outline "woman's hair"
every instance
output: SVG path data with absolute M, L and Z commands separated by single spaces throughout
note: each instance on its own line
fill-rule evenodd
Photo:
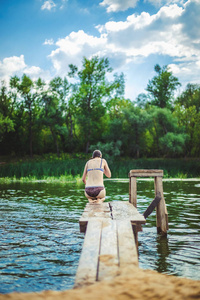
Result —
M 95 150 L 93 153 L 92 158 L 98 157 L 102 157 L 102 154 L 100 150 Z

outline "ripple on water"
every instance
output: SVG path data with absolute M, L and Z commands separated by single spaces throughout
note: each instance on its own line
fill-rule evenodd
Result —
M 84 196 L 84 186 L 77 187 L 76 184 L 55 185 L 40 184 L 36 186 L 25 184 L 2 187 L 0 194 L 0 209 L 1 213 L 0 224 L 0 237 L 1 241 L 0 256 L 0 275 L 1 281 L 0 292 L 5 293 L 16 291 L 40 291 L 45 289 L 62 290 L 72 287 L 84 239 L 84 235 L 79 232 L 78 220 L 81 215 L 87 201 Z M 200 244 L 199 205 L 200 201 L 199 190 L 200 185 L 195 182 L 170 181 L 164 183 L 164 189 L 169 218 L 169 230 L 167 238 L 160 237 L 156 232 L 156 215 L 155 211 L 148 218 L 142 232 L 139 232 L 139 266 L 145 269 L 152 269 L 163 273 L 196 279 L 199 279 L 200 255 Z M 107 201 L 120 200 L 128 201 L 129 197 L 128 180 L 105 181 L 107 189 Z M 139 181 L 138 186 L 138 209 L 142 214 L 154 198 L 154 181 Z

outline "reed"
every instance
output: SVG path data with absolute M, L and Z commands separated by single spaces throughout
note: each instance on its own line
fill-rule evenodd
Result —
M 128 160 L 120 161 L 112 165 L 112 172 L 116 178 L 123 178 L 128 176 L 129 169 L 130 170 L 135 169 L 162 169 L 164 172 L 164 178 L 189 178 L 200 177 L 200 160 L 195 160 L 191 159 L 189 160 L 177 159 L 140 159 L 136 160 Z
M 47 181 L 56 180 L 60 180 L 58 182 L 75 180 L 80 181 L 80 180 L 86 160 L 82 159 L 73 158 L 71 159 L 62 160 L 42 161 L 32 161 L 13 163 L 8 163 L 0 166 L 0 178 L 5 178 L 3 179 L 9 181 L 9 178 L 14 181 L 19 180 L 24 182 L 27 181 L 43 180 Z M 164 178 L 187 178 L 200 177 L 200 160 L 166 159 L 140 159 L 136 160 L 130 159 L 124 160 L 117 160 L 109 163 L 113 178 L 128 178 L 128 174 L 130 170 L 135 169 L 160 169 L 164 170 Z

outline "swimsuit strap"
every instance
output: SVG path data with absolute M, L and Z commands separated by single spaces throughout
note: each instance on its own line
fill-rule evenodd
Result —
M 104 169 L 102 168 L 95 168 L 91 169 L 87 169 L 87 171 L 99 170 L 103 172 L 104 172 Z
M 101 160 L 100 169 L 102 166 L 102 157 Z
M 104 172 L 104 169 L 102 167 L 102 157 L 101 160 L 100 167 L 99 168 L 95 168 L 87 169 L 87 173 L 89 171 L 97 170 L 101 170 L 100 171 Z

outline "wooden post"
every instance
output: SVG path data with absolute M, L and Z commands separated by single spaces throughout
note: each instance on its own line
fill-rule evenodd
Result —
M 154 179 L 155 191 L 155 195 L 159 197 L 161 197 L 161 199 L 156 208 L 157 229 L 157 232 L 162 234 L 163 236 L 167 235 L 168 225 L 168 215 L 164 197 L 163 192 L 163 190 L 162 177 L 155 177 Z
M 137 186 L 136 177 L 130 177 L 129 180 L 129 202 L 132 203 L 137 209 Z
M 137 188 L 136 177 L 154 177 L 155 193 L 156 198 L 155 199 L 159 200 L 157 205 L 156 208 L 157 228 L 157 232 L 162 234 L 163 235 L 167 235 L 168 225 L 168 215 L 166 206 L 163 193 L 162 176 L 163 178 L 163 170 L 151 169 L 143 170 L 145 169 L 137 169 L 135 170 L 130 170 L 129 175 L 129 202 L 133 204 L 136 208 L 137 206 Z M 133 227 L 136 241 L 137 243 L 137 235 L 136 228 Z

